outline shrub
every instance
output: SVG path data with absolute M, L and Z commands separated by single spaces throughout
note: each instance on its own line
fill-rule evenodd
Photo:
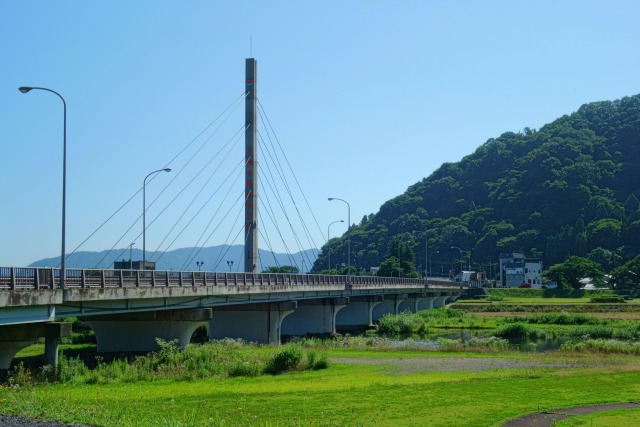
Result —
M 403 334 L 410 334 L 418 330 L 423 326 L 424 322 L 420 316 L 407 311 L 406 311 L 396 315 L 392 314 L 386 314 L 379 320 L 378 329 L 379 334 L 384 335 L 396 336 Z
M 276 375 L 296 368 L 302 360 L 303 354 L 301 347 L 293 344 L 286 344 L 273 354 L 266 364 L 264 371 L 266 374 Z
M 329 364 L 328 357 L 323 353 L 319 354 L 315 351 L 311 350 L 307 352 L 307 368 L 313 370 L 317 370 L 324 369 L 328 368 Z
M 494 334 L 497 337 L 511 339 L 520 339 L 527 338 L 531 339 L 538 338 L 544 338 L 546 335 L 545 331 L 534 329 L 524 324 L 520 323 L 516 323 L 507 325 L 497 328 Z
M 591 303 L 625 303 L 625 301 L 623 297 L 617 296 L 599 296 L 595 297 L 592 297 L 590 300 Z

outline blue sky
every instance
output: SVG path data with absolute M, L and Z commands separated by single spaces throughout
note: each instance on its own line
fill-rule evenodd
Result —
M 640 93 L 640 58 L 637 54 L 639 1 L 397 1 L 245 1 L 113 1 L 105 2 L 4 0 L 0 4 L 0 139 L 2 143 L 0 234 L 0 266 L 25 265 L 41 258 L 59 256 L 62 172 L 62 111 L 60 99 L 46 92 L 18 93 L 18 86 L 44 86 L 58 91 L 67 100 L 67 253 L 74 249 L 141 187 L 144 176 L 167 165 L 175 171 L 147 183 L 147 201 L 151 201 L 176 176 L 174 184 L 147 211 L 148 224 L 174 196 L 177 200 L 147 229 L 147 250 L 193 246 L 205 234 L 207 246 L 236 242 L 235 209 L 212 222 L 224 224 L 215 233 L 205 227 L 216 209 L 226 204 L 216 195 L 185 231 L 177 234 L 192 213 L 179 217 L 192 202 L 191 213 L 200 205 L 191 198 L 202 186 L 179 191 L 199 165 L 191 164 L 178 176 L 188 154 L 171 162 L 175 155 L 243 93 L 245 57 L 258 59 L 258 96 L 318 223 L 314 221 L 300 195 L 297 202 L 317 246 L 323 245 L 329 222 L 346 218 L 346 205 L 327 201 L 327 196 L 349 200 L 354 224 L 446 162 L 456 162 L 487 140 L 504 132 L 539 127 L 590 102 L 615 99 Z M 140 193 L 79 250 L 126 248 L 133 241 L 140 248 L 142 198 Z M 241 105 L 198 156 L 203 165 L 244 124 Z M 293 236 L 276 237 L 271 231 L 273 250 L 297 250 Z M 235 166 L 243 157 L 242 139 L 221 168 Z M 215 183 L 235 174 L 231 168 L 212 179 Z M 334 236 L 345 232 L 347 222 L 331 227 Z M 202 192 L 209 197 L 217 188 L 211 184 Z M 241 195 L 241 181 L 230 190 Z

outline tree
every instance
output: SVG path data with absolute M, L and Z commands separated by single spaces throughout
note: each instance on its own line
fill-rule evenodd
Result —
M 274 266 L 270 266 L 264 269 L 263 268 L 263 273 L 281 273 L 296 274 L 300 273 L 298 267 L 294 266 L 284 265 L 286 266 L 280 266 L 278 267 Z
M 412 243 L 408 240 L 396 236 L 391 240 L 389 247 L 389 253 L 387 257 L 380 265 L 380 269 L 378 272 L 378 276 L 385 277 L 405 277 L 416 278 L 420 276 L 415 267 L 415 255 L 413 251 Z
M 617 289 L 640 289 L 640 254 L 623 265 L 614 269 L 611 273 L 611 281 Z
M 604 274 L 601 269 L 600 264 L 594 261 L 582 257 L 572 256 L 563 262 L 555 265 L 550 268 L 543 273 L 543 277 L 548 280 L 557 282 L 559 288 L 566 288 L 570 287 L 574 289 L 580 289 L 581 285 L 580 280 L 584 278 L 588 278 L 592 279 L 594 283 L 599 284 L 603 283 Z

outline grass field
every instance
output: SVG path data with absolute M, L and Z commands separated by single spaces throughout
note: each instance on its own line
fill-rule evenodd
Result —
M 580 426 L 591 427 L 637 427 L 640 423 L 640 409 L 635 410 L 617 410 L 591 414 L 587 415 L 570 417 L 556 424 L 557 427 L 576 427 Z
M 94 384 L 66 385 L 58 384 L 1 388 L 0 395 L 1 412 L 107 426 L 322 426 L 326 425 L 399 426 L 431 425 L 436 426 L 462 426 L 499 425 L 505 420 L 524 413 L 585 404 L 640 400 L 640 366 L 636 357 L 611 355 L 605 356 L 561 353 L 550 355 L 504 353 L 488 354 L 446 354 L 429 352 L 329 349 L 329 357 L 335 361 L 327 370 L 296 372 L 273 376 L 182 381 L 166 380 L 130 383 L 123 381 L 98 385 Z M 482 359 L 485 368 L 479 370 L 478 359 Z M 428 367 L 421 365 L 420 360 L 430 360 Z
M 231 377 L 225 374 L 181 376 L 163 362 L 155 368 L 174 376 L 145 376 L 146 380 L 134 381 L 127 378 L 126 363 L 119 363 L 120 375 L 85 374 L 64 383 L 31 383 L 28 370 L 20 381 L 0 386 L 0 413 L 94 425 L 126 427 L 141 426 L 182 427 L 239 426 L 500 426 L 506 420 L 530 413 L 591 404 L 640 401 L 640 360 L 637 355 L 621 354 L 617 344 L 599 350 L 565 351 L 534 353 L 507 351 L 500 346 L 485 345 L 468 352 L 396 347 L 390 340 L 367 336 L 327 342 L 302 341 L 301 345 L 329 359 L 328 369 L 295 371 L 277 375 L 243 376 Z M 522 315 L 522 321 L 533 321 L 531 327 L 554 331 L 577 327 L 592 332 L 604 326 L 636 332 L 640 311 L 578 314 L 527 312 L 486 312 L 469 314 L 454 310 L 431 310 L 415 316 L 404 314 L 397 317 L 415 327 L 417 322 L 428 330 L 441 327 L 493 328 L 510 324 Z M 561 426 L 636 426 L 640 417 L 640 411 L 627 410 L 573 417 L 562 422 Z M 268 359 L 277 349 L 269 346 L 246 348 L 236 348 L 230 358 L 249 357 L 250 363 Z M 90 358 L 95 357 L 95 347 L 87 344 L 62 345 L 67 358 L 80 354 Z M 35 345 L 20 351 L 18 360 L 30 360 L 43 353 L 43 345 Z M 515 292 L 499 298 L 512 298 L 522 307 L 536 307 L 517 300 L 542 298 L 548 304 L 549 298 L 530 293 L 525 297 Z M 559 318 L 585 322 L 585 315 L 596 321 L 571 325 L 555 322 Z M 549 319 L 547 324 L 536 324 L 537 317 Z M 581 295 L 582 305 L 591 304 Z M 466 348 L 464 342 L 451 348 Z M 562 302 L 576 295 L 566 295 Z

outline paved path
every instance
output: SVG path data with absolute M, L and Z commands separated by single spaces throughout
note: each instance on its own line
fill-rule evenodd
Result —
M 545 427 L 552 426 L 554 423 L 574 415 L 582 415 L 619 409 L 640 409 L 640 403 L 631 403 L 606 404 L 557 409 L 547 412 L 529 414 L 519 418 L 506 422 L 502 427 Z

